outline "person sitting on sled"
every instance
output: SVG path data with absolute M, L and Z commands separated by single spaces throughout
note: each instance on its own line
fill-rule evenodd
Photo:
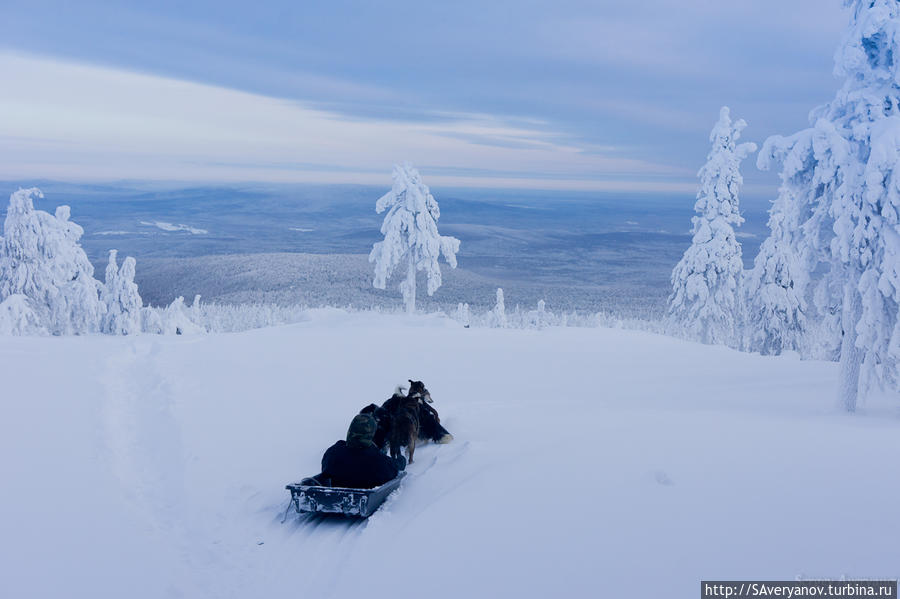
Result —
M 321 483 L 335 487 L 356 488 L 373 488 L 381 485 L 397 476 L 399 472 L 405 469 L 406 459 L 402 456 L 391 458 L 379 451 L 373 441 L 377 426 L 375 419 L 369 414 L 359 414 L 353 418 L 348 431 L 346 441 L 340 440 L 327 449 L 322 459 L 322 473 L 315 477 Z

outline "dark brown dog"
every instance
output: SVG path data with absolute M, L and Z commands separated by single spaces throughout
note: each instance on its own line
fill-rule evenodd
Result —
M 410 385 L 408 396 L 418 396 L 421 400 L 418 406 L 418 413 L 419 427 L 418 432 L 420 440 L 430 440 L 435 443 L 442 444 L 448 443 L 453 440 L 453 435 L 445 428 L 441 425 L 439 416 L 437 410 L 432 407 L 433 400 L 428 390 L 421 381 L 415 381 L 409 380 Z
M 392 457 L 398 457 L 401 452 L 401 448 L 405 446 L 407 450 L 408 463 L 412 465 L 416 443 L 419 433 L 419 411 L 420 395 L 404 397 L 397 402 L 391 420 L 390 443 L 390 453 Z
M 425 403 L 433 403 L 430 393 L 424 385 L 423 381 L 414 381 L 409 379 L 410 386 L 407 395 L 409 397 L 418 397 Z

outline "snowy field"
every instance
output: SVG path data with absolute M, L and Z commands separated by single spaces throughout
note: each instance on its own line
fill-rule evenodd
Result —
M 462 328 L 450 319 L 318 311 L 301 324 L 240 333 L 192 337 L 105 337 L 2 338 L 0 370 L 7 398 L 0 411 L 3 493 L 0 497 L 0 597 L 587 597 L 694 597 L 701 579 L 791 579 L 797 577 L 891 577 L 899 576 L 897 500 L 900 484 L 888 457 L 900 454 L 900 420 L 895 401 L 870 400 L 855 417 L 837 411 L 834 400 L 837 364 L 763 357 L 643 333 L 610 329 L 562 328 L 537 331 Z M 401 489 L 367 522 L 293 515 L 280 524 L 288 498 L 284 485 L 317 472 L 322 450 L 344 435 L 350 418 L 364 405 L 386 399 L 395 385 L 409 377 L 425 381 L 455 441 L 446 446 L 422 445 Z

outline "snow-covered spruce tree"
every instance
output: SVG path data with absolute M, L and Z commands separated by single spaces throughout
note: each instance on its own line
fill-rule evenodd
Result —
M 101 298 L 106 307 L 106 312 L 102 318 L 101 327 L 103 333 L 119 335 L 133 335 L 141 332 L 141 315 L 142 303 L 137 286 L 134 282 L 136 259 L 127 256 L 119 268 L 117 264 L 117 250 L 110 250 L 106 274 L 105 283 L 102 289 Z
M 533 322 L 535 327 L 539 329 L 543 329 L 548 323 L 548 315 L 546 311 L 546 302 L 542 299 L 538 301 L 537 308 L 533 315 Z
M 206 333 L 206 330 L 199 324 L 192 321 L 190 316 L 192 311 L 185 304 L 183 296 L 178 296 L 170 305 L 165 308 L 161 317 L 162 334 L 171 335 L 194 335 Z M 199 296 L 195 296 L 195 302 L 199 302 Z
M 764 355 L 776 355 L 786 350 L 799 350 L 807 329 L 807 303 L 803 293 L 807 282 L 806 271 L 796 243 L 801 219 L 798 215 L 799 203 L 792 201 L 790 185 L 783 184 L 771 209 L 768 224 L 771 235 L 762 243 L 751 270 L 744 275 L 745 312 L 744 347 L 751 351 L 758 351 Z M 761 154 L 759 158 L 759 165 L 766 165 L 766 158 Z
M 19 189 L 11 195 L 0 246 L 0 302 L 18 293 L 28 298 L 30 305 L 48 332 L 55 335 L 80 334 L 98 331 L 105 307 L 100 298 L 100 283 L 93 278 L 93 267 L 78 243 L 84 229 L 69 220 L 69 206 L 59 206 L 54 215 L 33 208 L 33 199 L 44 197 L 38 188 Z
M 501 328 L 506 328 L 508 324 L 505 306 L 504 293 L 501 287 L 496 290 L 496 303 L 491 313 L 491 326 Z
M 456 256 L 461 241 L 453 237 L 439 235 L 437 225 L 440 214 L 438 204 L 422 181 L 418 171 L 409 164 L 394 166 L 392 190 L 376 201 L 376 213 L 387 211 L 381 229 L 385 239 L 374 244 L 368 260 L 375 264 L 373 286 L 384 290 L 388 279 L 399 266 L 406 265 L 406 277 L 399 285 L 407 311 L 411 313 L 415 311 L 417 271 L 424 271 L 427 279 L 427 292 L 430 297 L 443 283 L 438 259 L 442 254 L 452 269 L 457 265 Z
M 458 305 L 456 315 L 456 320 L 462 324 L 466 328 L 470 328 L 470 311 L 468 303 L 462 303 L 461 301 Z
M 824 270 L 824 289 L 834 290 L 831 304 L 840 303 L 840 368 L 839 399 L 846 410 L 855 411 L 859 397 L 876 384 L 897 389 L 900 384 L 900 323 L 897 318 L 900 307 L 900 62 L 900 3 L 896 0 L 844 0 L 851 13 L 850 25 L 835 56 L 835 74 L 845 81 L 832 102 L 811 112 L 812 127 L 787 138 L 775 136 L 765 142 L 759 161 L 762 168 L 777 161 L 783 164 L 781 196 L 786 208 L 799 216 L 795 254 L 801 257 L 799 293 L 805 295 L 804 280 Z
M 740 162 L 757 148 L 753 143 L 736 144 L 746 124 L 742 119 L 732 123 L 728 107 L 722 107 L 718 121 L 710 134 L 712 145 L 706 164 L 699 170 L 700 186 L 695 207 L 698 216 L 693 217 L 693 242 L 672 272 L 673 291 L 669 298 L 667 317 L 670 330 L 681 333 L 690 338 L 712 344 L 733 344 L 740 315 L 739 287 L 742 270 L 741 248 L 735 236 L 734 227 L 744 222 L 739 211 L 739 191 L 743 181 L 740 171 Z

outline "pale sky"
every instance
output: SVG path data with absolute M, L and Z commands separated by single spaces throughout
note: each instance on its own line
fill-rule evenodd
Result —
M 65 2 L 0 0 L 4 27 L 0 48 L 0 178 L 25 183 L 32 179 L 109 181 L 123 179 L 219 182 L 250 181 L 384 184 L 394 162 L 413 161 L 430 185 L 520 188 L 692 192 L 708 147 L 708 134 L 723 104 L 749 123 L 744 139 L 760 142 L 773 133 L 789 133 L 806 126 L 809 109 L 830 99 L 838 85 L 832 74 L 832 57 L 847 18 L 839 0 L 733 0 L 545 2 L 527 0 L 480 2 L 228 2 Z M 774 175 L 757 173 L 752 157 L 743 167 L 749 188 L 773 186 Z

